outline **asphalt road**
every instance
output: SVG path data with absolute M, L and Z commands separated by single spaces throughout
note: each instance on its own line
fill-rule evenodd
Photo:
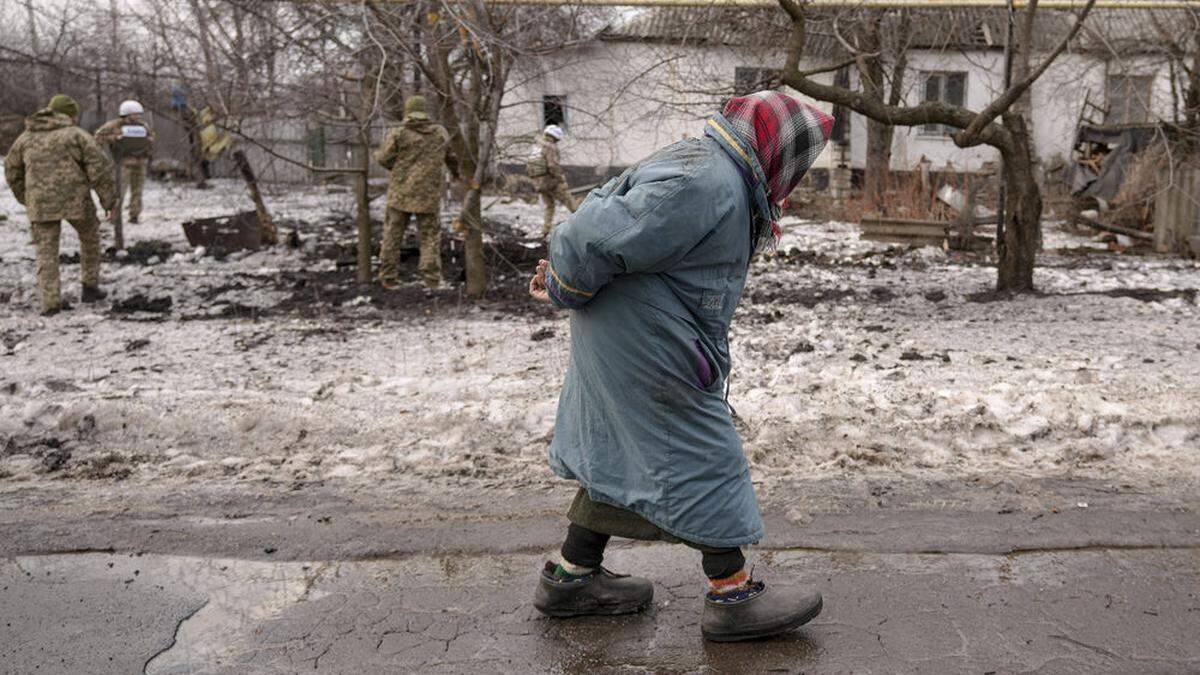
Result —
M 617 544 L 606 562 L 611 568 L 653 578 L 657 594 L 651 610 L 633 617 L 549 620 L 528 605 L 538 569 L 561 538 L 569 488 L 536 494 L 414 494 L 332 487 L 301 494 L 235 486 L 100 490 L 88 485 L 45 485 L 0 491 L 0 673 L 562 672 L 1017 673 L 1200 673 L 1200 520 L 1190 487 L 1015 479 L 958 483 L 819 481 L 772 491 L 763 498 L 770 537 L 750 555 L 757 575 L 771 584 L 803 585 L 823 591 L 826 609 L 812 624 L 787 637 L 736 645 L 705 644 L 698 632 L 703 581 L 695 551 L 663 544 Z

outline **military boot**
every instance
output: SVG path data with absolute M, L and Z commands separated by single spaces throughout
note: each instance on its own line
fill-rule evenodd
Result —
M 82 290 L 81 299 L 81 303 L 92 303 L 104 300 L 108 294 L 97 286 L 92 286 L 84 285 Z
M 589 615 L 614 615 L 638 612 L 649 606 L 653 598 L 653 585 L 648 579 L 616 574 L 602 567 L 588 574 L 580 576 L 556 577 L 555 573 L 556 565 L 548 561 L 541 574 L 534 600 L 534 607 L 547 616 L 562 618 Z
M 794 629 L 810 621 L 820 613 L 822 608 L 822 598 L 819 593 L 783 588 L 767 588 L 764 582 L 751 582 L 745 589 L 719 595 L 707 594 L 705 598 L 701 624 L 702 636 L 708 640 L 718 642 L 731 642 L 763 638 L 780 634 Z

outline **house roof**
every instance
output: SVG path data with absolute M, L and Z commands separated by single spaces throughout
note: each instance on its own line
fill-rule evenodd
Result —
M 1081 32 L 1083 48 L 1089 50 L 1117 55 L 1132 53 L 1164 52 L 1164 39 L 1173 40 L 1186 50 L 1195 50 L 1193 37 L 1200 29 L 1200 6 L 1196 9 L 1166 9 L 1144 10 L 1115 9 L 1095 10 L 1085 22 Z
M 598 37 L 603 40 L 751 47 L 785 44 L 791 23 L 781 9 L 766 7 L 660 7 L 629 13 L 601 30 Z M 1200 29 L 1200 10 L 1177 9 L 1167 10 L 1093 9 L 1076 40 L 1075 49 L 1114 55 L 1160 51 L 1163 35 L 1174 36 Z M 893 16 L 906 11 L 910 18 L 909 49 L 955 49 L 978 50 L 1003 49 L 1007 28 L 1007 11 L 1001 8 L 959 7 L 887 11 Z M 864 15 L 861 9 L 836 11 L 824 10 L 810 14 L 805 55 L 818 58 L 844 58 L 848 53 L 838 36 L 848 39 L 851 26 Z M 1040 10 L 1037 15 L 1034 33 L 1039 51 L 1051 50 L 1074 25 L 1074 13 L 1061 10 Z
M 754 46 L 784 45 L 791 29 L 789 18 L 780 9 L 756 7 L 714 7 L 665 7 L 648 9 L 629 14 L 606 27 L 599 35 L 601 40 L 701 45 Z M 810 30 L 806 52 L 818 56 L 834 56 L 845 51 L 831 35 Z

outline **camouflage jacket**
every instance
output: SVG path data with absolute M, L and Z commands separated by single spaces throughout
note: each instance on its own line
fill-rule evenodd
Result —
M 547 182 L 552 183 L 565 181 L 565 172 L 560 164 L 559 151 L 555 141 L 544 136 L 539 139 L 538 144 L 534 147 L 527 165 L 527 173 L 531 178 L 540 179 L 539 182 Z
M 104 208 L 109 211 L 117 202 L 111 161 L 90 134 L 73 124 L 69 117 L 44 109 L 27 118 L 25 123 L 26 129 L 13 144 L 5 160 L 6 179 L 17 200 L 25 205 L 30 222 L 69 220 L 84 220 L 95 217 L 95 209 L 90 190 L 95 190 Z
M 149 125 L 144 122 L 130 125 L 122 118 L 117 118 L 108 121 L 98 128 L 94 134 L 97 141 L 114 153 L 115 159 L 119 141 L 123 138 L 123 127 L 128 126 L 139 126 L 145 128 L 147 144 L 144 151 L 140 152 L 138 156 L 126 156 L 122 158 L 122 164 L 126 166 L 147 165 L 153 153 L 153 146 L 156 139 L 156 135 Z
M 452 174 L 457 176 L 457 163 L 450 151 L 449 134 L 443 126 L 424 120 L 405 119 L 401 126 L 390 131 L 383 144 L 374 155 L 376 161 L 391 172 L 387 198 L 388 208 L 414 213 L 432 213 L 438 211 L 445 187 L 444 166 L 449 168 Z

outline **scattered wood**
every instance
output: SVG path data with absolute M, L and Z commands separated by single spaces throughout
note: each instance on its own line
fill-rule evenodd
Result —
M 1144 241 L 1153 241 L 1154 236 L 1152 233 L 1135 230 L 1118 226 L 1106 224 L 1091 218 L 1083 215 L 1078 215 L 1077 221 L 1095 229 Z
M 951 231 L 951 227 L 958 224 L 944 221 L 938 221 L 872 216 L 862 218 L 860 222 L 861 237 L 865 240 L 919 246 L 931 246 L 955 250 L 978 250 L 990 247 L 993 241 L 991 237 L 977 233 L 967 240 L 962 240 Z M 984 222 L 996 220 L 992 218 L 978 221 Z
M 238 150 L 233 153 L 233 157 L 249 189 L 251 198 L 254 203 L 261 229 L 263 243 L 272 245 L 277 243 L 278 239 L 277 231 L 260 193 L 256 177 L 245 154 L 242 150 Z

